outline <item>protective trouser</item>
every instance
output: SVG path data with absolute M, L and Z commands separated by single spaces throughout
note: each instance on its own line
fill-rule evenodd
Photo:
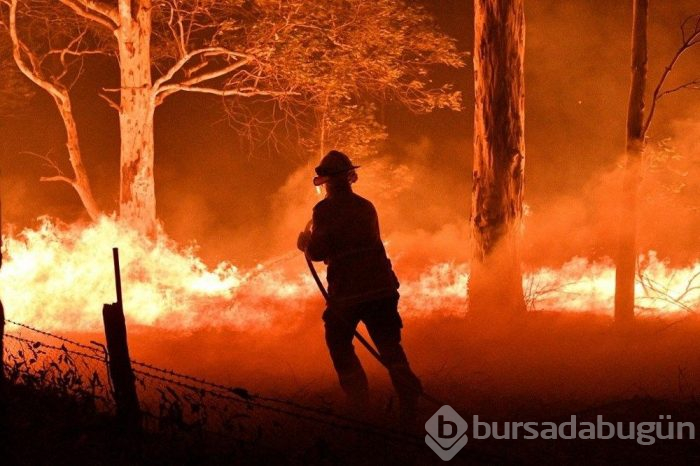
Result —
M 346 307 L 329 306 L 323 315 L 326 342 L 342 388 L 351 400 L 362 401 L 367 400 L 368 384 L 365 372 L 355 352 L 353 344 L 354 332 L 360 321 L 364 323 L 384 363 L 388 366 L 391 379 L 402 406 L 409 407 L 414 405 L 422 390 L 421 382 L 411 370 L 406 356 L 401 344 L 401 334 L 402 322 L 398 312 L 398 296 L 380 299 Z

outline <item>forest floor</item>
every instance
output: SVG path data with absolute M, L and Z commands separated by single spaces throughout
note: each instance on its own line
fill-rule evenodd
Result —
M 331 406 L 342 414 L 391 429 L 408 431 L 415 442 L 405 444 L 358 432 L 349 432 L 302 419 L 251 410 L 246 421 L 257 426 L 257 434 L 242 441 L 185 432 L 141 435 L 136 439 L 123 433 L 110 418 L 49 394 L 37 394 L 19 390 L 11 397 L 4 424 L 13 434 L 2 438 L 9 440 L 14 456 L 3 456 L 23 464 L 190 464 L 202 462 L 216 464 L 439 464 L 443 463 L 424 443 L 422 425 L 438 407 L 423 402 L 417 427 L 409 428 L 398 423 L 394 398 L 385 371 L 365 355 L 361 354 L 373 388 L 373 412 L 362 416 L 345 408 L 323 343 L 322 328 L 315 313 L 302 310 L 284 327 L 202 330 L 186 333 L 133 329 L 130 335 L 131 353 L 134 358 L 231 385 L 245 387 L 255 393 L 283 398 L 321 409 Z M 439 316 L 405 318 L 404 343 L 415 370 L 424 381 L 426 391 L 454 407 L 470 424 L 474 415 L 487 422 L 565 422 L 574 414 L 580 422 L 593 421 L 601 414 L 606 421 L 656 422 L 664 414 L 676 421 L 690 421 L 700 428 L 700 342 L 700 320 L 692 315 L 664 318 L 642 317 L 633 328 L 617 329 L 608 317 L 593 314 L 533 313 L 516 323 L 477 322 L 467 318 Z M 700 461 L 700 442 L 684 440 L 658 440 L 652 445 L 641 445 L 635 440 L 482 440 L 471 437 L 466 447 L 450 462 L 462 464 L 617 464 L 666 462 L 696 464 Z

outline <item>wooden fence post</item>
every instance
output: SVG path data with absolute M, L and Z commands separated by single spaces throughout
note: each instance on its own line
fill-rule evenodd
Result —
M 112 304 L 105 304 L 103 308 L 103 318 L 109 358 L 109 370 L 113 388 L 113 395 L 116 403 L 118 419 L 129 426 L 136 428 L 140 427 L 141 415 L 135 384 L 135 380 L 129 355 L 126 327 L 122 301 L 121 278 L 119 263 L 118 249 L 113 247 L 113 253 L 117 298 L 117 302 Z

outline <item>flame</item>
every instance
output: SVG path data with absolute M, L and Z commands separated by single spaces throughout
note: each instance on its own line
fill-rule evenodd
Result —
M 301 277 L 291 281 L 282 278 L 279 271 L 269 270 L 262 266 L 244 272 L 226 261 L 210 270 L 197 256 L 195 248 L 179 248 L 163 235 L 152 241 L 106 216 L 91 226 L 61 225 L 45 218 L 36 230 L 27 229 L 16 237 L 6 238 L 6 258 L 0 274 L 0 293 L 9 318 L 53 329 L 92 330 L 101 328 L 101 304 L 115 301 L 114 275 L 109 251 L 112 246 L 119 247 L 122 272 L 125 314 L 132 323 L 166 328 L 183 329 L 215 325 L 245 325 L 265 322 L 269 317 L 265 307 L 259 304 L 265 300 L 284 300 L 292 296 L 306 297 L 313 291 L 312 282 Z
M 295 301 L 304 303 L 319 299 L 314 282 L 302 268 L 291 272 L 276 261 L 244 270 L 224 261 L 211 269 L 197 257 L 195 247 L 182 248 L 163 235 L 154 240 L 145 238 L 109 217 L 103 217 L 91 225 L 65 225 L 44 217 L 37 229 L 28 229 L 5 239 L 5 262 L 0 273 L 0 292 L 8 318 L 55 330 L 95 331 L 101 328 L 101 310 L 103 303 L 114 302 L 115 297 L 111 247 L 120 247 L 125 313 L 130 324 L 177 330 L 190 330 L 209 327 L 233 327 L 242 328 L 273 325 L 276 318 L 302 312 L 303 306 L 289 304 Z M 526 273 L 523 282 L 530 309 L 538 310 L 611 312 L 614 294 L 614 266 L 610 260 L 594 262 L 577 256 L 558 269 L 544 268 Z M 651 251 L 640 258 L 642 272 L 637 284 L 637 312 L 657 314 L 687 312 L 700 309 L 700 262 L 683 268 L 672 268 Z M 412 317 L 435 313 L 461 314 L 466 311 L 468 264 L 440 263 L 431 267 L 416 278 L 402 283 L 402 312 Z M 292 253 L 288 258 L 303 262 L 301 255 Z M 403 264 L 399 262 L 396 268 L 400 277 Z

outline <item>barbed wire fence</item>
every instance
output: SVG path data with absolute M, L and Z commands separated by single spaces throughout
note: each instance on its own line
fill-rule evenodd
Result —
M 157 432 L 174 432 L 198 435 L 224 435 L 247 443 L 261 443 L 265 438 L 273 439 L 282 434 L 288 435 L 290 423 L 305 423 L 309 429 L 321 432 L 340 431 L 364 438 L 370 436 L 382 441 L 408 446 L 425 447 L 422 438 L 404 431 L 355 418 L 324 407 L 307 405 L 293 400 L 256 394 L 245 388 L 229 386 L 191 375 L 131 359 L 145 430 Z M 66 394 L 93 405 L 101 412 L 115 413 L 116 409 L 109 372 L 109 355 L 104 345 L 94 341 L 87 344 L 10 319 L 6 319 L 4 367 L 7 382 Z
M 69 395 L 79 401 L 91 404 L 99 411 L 112 413 L 113 409 L 112 391 L 107 369 L 108 356 L 105 349 L 99 345 L 91 346 L 40 330 L 5 318 L 6 330 L 4 337 L 4 364 L 5 378 L 8 383 L 21 385 L 37 389 L 48 390 L 61 394 Z M 20 331 L 8 332 L 7 324 L 15 327 Z

